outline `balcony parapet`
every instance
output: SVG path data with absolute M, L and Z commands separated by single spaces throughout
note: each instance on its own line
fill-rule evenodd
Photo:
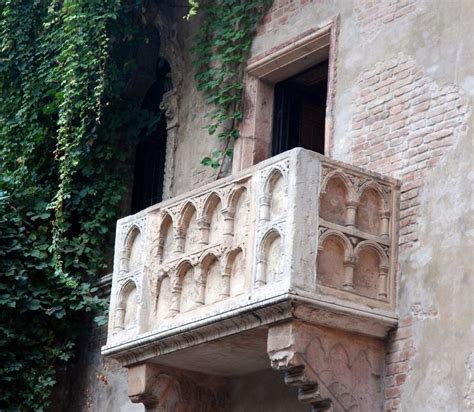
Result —
M 305 149 L 293 149 L 228 178 L 222 179 L 181 196 L 163 202 L 117 222 L 114 266 L 107 345 L 103 349 L 104 354 L 118 359 L 125 365 L 143 361 L 190 346 L 285 320 L 298 319 L 315 324 L 382 338 L 396 324 L 396 271 L 398 232 L 399 181 L 328 159 Z

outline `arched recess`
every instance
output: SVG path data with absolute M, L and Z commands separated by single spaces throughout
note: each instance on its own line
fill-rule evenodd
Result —
M 121 330 L 134 328 L 138 326 L 138 294 L 136 285 L 133 280 L 128 280 L 121 288 L 119 292 L 116 309 L 115 324 L 115 329 Z
M 287 187 L 285 177 L 281 171 L 276 168 L 269 175 L 266 182 L 265 187 L 265 193 L 268 197 L 269 205 L 269 212 L 270 222 L 284 216 L 287 210 Z
M 143 132 L 135 149 L 135 160 L 133 170 L 133 184 L 131 213 L 135 213 L 147 207 L 160 202 L 163 198 L 163 187 L 165 168 L 167 137 L 167 128 L 165 116 L 161 116 L 152 131 L 148 130 Z M 157 117 L 160 112 L 159 107 L 165 93 L 172 89 L 170 65 L 165 59 L 159 56 L 159 35 L 156 39 L 151 39 L 150 43 L 156 43 L 153 55 L 148 55 L 149 60 L 156 59 L 153 66 L 139 68 L 129 81 L 126 92 L 141 103 L 141 108 L 146 111 L 156 113 Z M 141 59 L 144 65 L 145 59 Z
M 263 237 L 258 249 L 257 262 L 256 284 L 258 285 L 273 284 L 283 279 L 283 263 L 284 259 L 283 257 L 282 238 L 280 233 L 277 229 L 272 228 Z
M 383 231 L 382 217 L 387 208 L 383 193 L 378 186 L 374 184 L 365 185 L 360 189 L 356 219 L 356 227 L 361 231 L 375 235 L 381 235 Z
M 326 221 L 342 225 L 345 225 L 346 221 L 346 210 L 348 202 L 351 196 L 351 190 L 350 192 L 351 185 L 346 177 L 339 173 L 333 173 L 328 175 L 322 185 L 320 197 L 320 216 Z
M 322 235 L 319 241 L 319 245 L 317 257 L 317 282 L 323 285 L 338 288 L 348 286 L 352 283 L 350 278 L 352 274 L 348 273 L 347 264 L 352 262 L 353 250 L 351 243 L 342 233 L 335 231 L 329 230 Z M 350 272 L 352 268 L 348 268 Z
M 129 272 L 138 269 L 142 261 L 142 252 L 143 248 L 142 243 L 142 235 L 140 229 L 136 226 L 132 226 L 127 235 L 125 239 L 124 245 L 124 249 L 123 254 L 121 265 L 121 270 L 124 272 Z
M 171 289 L 171 283 L 170 279 L 168 275 L 163 275 L 160 279 L 158 283 L 157 293 L 156 314 L 156 321 L 158 324 L 164 321 L 169 315 L 169 309 L 171 305 L 172 298 Z
M 222 240 L 223 221 L 222 210 L 222 202 L 218 194 L 212 192 L 207 198 L 204 204 L 204 223 L 209 225 L 208 231 L 208 235 L 202 233 L 201 235 L 203 243 L 212 245 L 218 243 Z M 206 232 L 207 228 L 203 228 L 202 232 Z
M 204 304 L 211 304 L 216 302 L 220 300 L 222 288 L 221 266 L 218 257 L 211 253 L 205 256 L 201 261 L 201 265 L 203 273 L 202 280 L 205 284 L 204 300 Z
M 245 186 L 240 186 L 236 191 L 232 193 L 229 203 L 230 207 L 229 209 L 233 211 L 234 216 L 233 227 L 233 237 L 237 243 L 245 238 L 248 232 L 249 218 L 250 211 L 249 206 L 248 192 Z
M 190 252 L 196 250 L 199 246 L 200 238 L 200 234 L 197 222 L 197 213 L 196 208 L 192 202 L 187 202 L 183 208 L 181 213 L 181 217 L 179 225 L 179 230 L 184 236 L 184 252 Z
M 162 217 L 159 234 L 159 250 L 160 262 L 165 262 L 173 257 L 174 249 L 174 232 L 173 221 L 170 215 L 165 212 Z
M 382 277 L 386 277 L 388 269 L 388 260 L 382 248 L 374 242 L 365 241 L 358 244 L 355 250 L 356 263 L 354 277 L 354 288 L 356 292 L 364 296 L 372 298 L 377 298 L 380 292 L 380 282 Z
M 238 247 L 229 253 L 227 259 L 227 266 L 226 273 L 229 273 L 229 296 L 237 296 L 244 293 L 246 280 L 245 277 L 246 272 L 245 269 L 245 261 L 243 252 L 242 248 Z
M 177 268 L 177 273 L 181 289 L 179 299 L 179 312 L 182 313 L 194 308 L 196 300 L 195 293 L 194 271 L 194 267 L 188 260 L 180 262 Z

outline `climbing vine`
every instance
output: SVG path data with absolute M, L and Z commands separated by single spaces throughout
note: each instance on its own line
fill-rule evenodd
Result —
M 157 115 L 141 110 L 137 102 L 123 96 L 125 85 L 134 67 L 137 45 L 147 41 L 152 29 L 143 27 L 139 14 L 140 2 L 135 0 L 0 0 L 0 388 L 0 410 L 41 411 L 45 409 L 59 366 L 71 358 L 76 340 L 84 330 L 85 315 L 103 311 L 104 303 L 97 297 L 95 286 L 98 276 L 107 273 L 107 249 L 112 243 L 111 235 L 127 182 L 129 148 L 156 125 Z
M 239 136 L 238 124 L 242 117 L 241 104 L 243 88 L 243 65 L 250 50 L 257 26 L 272 3 L 272 0 L 211 0 L 201 4 L 194 0 L 190 0 L 190 15 L 201 14 L 203 20 L 195 40 L 194 51 L 194 64 L 197 70 L 196 79 L 198 83 L 198 88 L 204 93 L 207 103 L 214 109 L 208 114 L 210 121 L 207 127 L 209 134 L 217 137 L 222 143 L 223 149 L 214 149 L 211 154 L 202 160 L 202 164 L 219 170 L 219 177 L 224 158 L 232 156 L 232 144 Z
M 152 28 L 143 25 L 141 0 L 0 0 L 0 388 L 0 410 L 41 411 L 46 408 L 58 369 L 73 356 L 75 342 L 84 329 L 84 317 L 104 310 L 104 303 L 95 294 L 97 277 L 108 272 L 106 256 L 122 199 L 126 189 L 130 148 L 155 127 L 158 116 L 140 108 L 137 102 L 124 96 L 125 85 L 134 69 L 137 47 L 154 34 Z M 238 136 L 238 123 L 241 119 L 242 67 L 250 48 L 255 29 L 272 0 L 212 0 L 203 4 L 196 0 L 191 0 L 190 16 L 204 19 L 194 47 L 198 83 L 212 108 L 208 132 L 222 141 L 223 149 L 216 150 L 202 162 L 217 169 L 232 152 L 232 143 Z M 104 321 L 104 314 L 97 321 Z

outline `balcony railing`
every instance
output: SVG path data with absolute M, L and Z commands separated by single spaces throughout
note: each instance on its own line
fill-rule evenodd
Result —
M 396 180 L 355 168 L 303 149 L 294 149 L 263 162 L 234 176 L 220 180 L 191 192 L 153 206 L 137 214 L 118 220 L 107 345 L 103 349 L 103 353 L 123 359 L 124 363 L 148 359 L 166 351 L 167 342 L 179 336 L 182 347 L 200 342 L 197 334 L 210 325 L 217 329 L 216 336 L 236 333 L 235 322 L 239 322 L 239 328 L 246 329 L 293 317 L 319 324 L 381 337 L 395 324 L 397 241 L 399 185 Z

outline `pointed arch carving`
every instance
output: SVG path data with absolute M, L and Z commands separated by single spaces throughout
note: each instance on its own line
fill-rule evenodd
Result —
M 387 283 L 389 267 L 388 257 L 380 245 L 372 241 L 363 241 L 358 244 L 355 249 L 355 253 L 356 261 L 354 277 L 354 289 L 361 295 L 376 299 L 386 299 L 388 295 L 388 285 Z
M 224 213 L 224 236 L 234 240 L 234 242 L 242 241 L 248 234 L 250 215 L 250 208 L 248 188 L 243 185 L 238 187 L 230 193 L 228 200 L 227 206 Z
M 357 194 L 358 205 L 355 222 L 356 227 L 361 231 L 378 236 L 387 236 L 389 224 L 388 220 L 390 216 L 389 209 L 389 203 L 387 195 L 375 181 L 369 181 L 361 186 Z
M 348 212 L 348 208 L 352 207 L 356 197 L 356 195 L 351 182 L 347 175 L 337 170 L 335 170 L 326 175 L 321 186 L 320 201 L 320 215 L 324 220 L 341 225 L 352 225 L 351 218 Z
M 222 293 L 223 297 L 236 296 L 242 294 L 245 290 L 246 279 L 245 276 L 246 273 L 245 268 L 245 262 L 244 247 L 238 246 L 227 253 L 225 257 L 225 263 L 222 274 L 223 280 L 223 289 Z
M 169 308 L 172 302 L 172 282 L 168 273 L 163 271 L 158 278 L 156 292 L 156 322 L 159 324 L 169 317 Z
M 283 236 L 281 231 L 276 227 L 270 227 L 262 237 L 257 248 L 257 265 L 255 282 L 256 286 L 261 286 L 277 282 L 282 279 L 283 273 L 283 260 L 281 251 L 283 243 Z
M 198 226 L 198 210 L 195 204 L 191 201 L 187 201 L 182 207 L 178 223 L 177 236 L 178 244 L 180 244 L 179 251 L 182 252 L 189 252 L 195 250 L 200 243 L 200 234 Z
M 317 282 L 323 285 L 338 288 L 352 289 L 353 280 L 354 256 L 353 246 L 347 237 L 342 233 L 335 230 L 328 230 L 320 236 L 317 258 Z
M 268 173 L 265 179 L 263 187 L 263 194 L 260 199 L 260 221 L 273 221 L 285 216 L 288 199 L 288 177 L 286 171 L 279 167 L 273 167 Z
M 136 282 L 131 277 L 122 283 L 117 294 L 117 302 L 115 310 L 114 330 L 118 331 L 126 329 L 131 329 L 138 326 L 138 316 L 139 294 L 138 288 Z
M 204 199 L 202 214 L 198 221 L 199 229 L 201 233 L 201 244 L 215 244 L 219 242 L 222 234 L 223 220 L 222 212 L 223 206 L 223 201 L 217 192 L 212 192 Z
M 125 273 L 133 271 L 137 269 L 141 265 L 143 258 L 143 246 L 142 231 L 138 225 L 132 224 L 126 232 L 123 243 L 120 260 L 120 272 Z
M 197 280 L 198 298 L 197 300 L 199 304 L 211 304 L 221 300 L 222 280 L 221 262 L 219 254 L 212 251 L 208 251 L 200 258 L 200 276 Z
M 162 263 L 172 258 L 175 249 L 174 244 L 174 237 L 175 227 L 172 215 L 168 212 L 164 211 L 161 216 L 159 234 L 157 255 L 160 263 Z

